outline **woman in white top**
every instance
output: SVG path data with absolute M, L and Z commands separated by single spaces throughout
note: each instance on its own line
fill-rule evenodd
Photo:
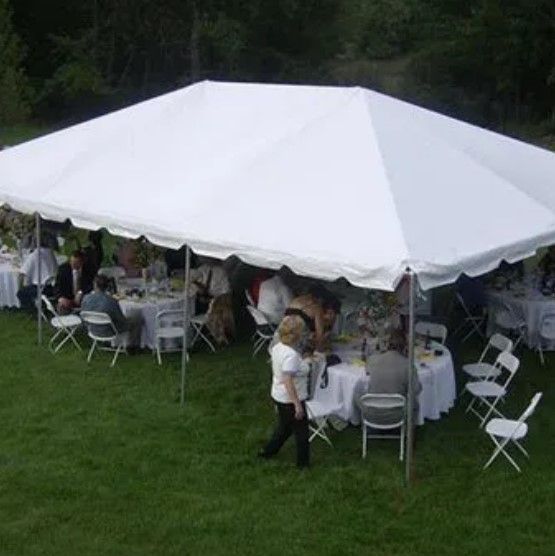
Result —
M 301 357 L 296 348 L 301 340 L 304 332 L 304 324 L 300 316 L 285 316 L 278 329 L 279 342 L 272 348 L 271 355 L 273 376 L 271 391 L 271 395 L 277 408 L 278 418 L 278 424 L 269 442 L 259 453 L 260 457 L 269 458 L 276 455 L 287 439 L 294 433 L 296 442 L 297 458 L 297 466 L 301 468 L 309 466 L 309 430 L 305 404 L 308 394 L 308 366 L 303 366 Z

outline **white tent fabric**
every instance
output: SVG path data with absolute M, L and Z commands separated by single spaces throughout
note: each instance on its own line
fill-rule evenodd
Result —
M 56 220 L 70 218 L 76 226 L 93 229 L 104 227 L 114 234 L 130 237 L 143 235 L 156 244 L 174 248 L 187 243 L 194 251 L 221 258 L 235 254 L 248 263 L 275 268 L 284 264 L 300 274 L 329 279 L 344 277 L 356 286 L 392 290 L 410 266 L 424 289 L 451 282 L 463 271 L 474 276 L 495 267 L 502 258 L 511 261 L 531 255 L 539 246 L 555 243 L 555 154 L 466 124 L 363 88 L 324 87 L 202 82 L 0 152 L 0 200 L 23 212 L 39 212 L 43 217 Z

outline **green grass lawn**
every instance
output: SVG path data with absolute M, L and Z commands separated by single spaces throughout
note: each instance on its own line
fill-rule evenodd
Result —
M 294 466 L 292 442 L 275 461 L 258 461 L 254 454 L 271 432 L 275 417 L 268 397 L 269 371 L 264 358 L 251 359 L 248 342 L 215 354 L 193 353 L 187 383 L 187 406 L 183 409 L 177 404 L 179 355 L 170 355 L 161 369 L 150 355 L 122 357 L 114 369 L 108 370 L 108 354 L 100 354 L 88 367 L 83 355 L 70 348 L 55 356 L 35 345 L 35 322 L 24 314 L 0 311 L 0 553 L 8 555 L 63 554 L 137 555 L 142 554 L 304 554 L 343 555 L 553 554 L 555 550 L 555 475 L 553 468 L 555 417 L 553 356 L 542 369 L 535 355 L 527 352 L 504 410 L 509 416 L 519 414 L 535 390 L 544 390 L 544 398 L 531 422 L 531 432 L 526 443 L 532 456 L 520 476 L 500 457 L 486 473 L 480 469 L 491 453 L 490 440 L 459 407 L 439 422 L 429 423 L 418 430 L 415 485 L 406 490 L 395 441 L 372 442 L 367 460 L 361 461 L 359 429 L 332 432 L 333 449 L 322 443 L 312 444 L 313 468 L 300 473 Z M 475 355 L 477 346 L 466 349 L 466 358 Z

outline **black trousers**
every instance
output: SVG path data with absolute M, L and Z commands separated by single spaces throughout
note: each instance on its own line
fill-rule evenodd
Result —
M 36 311 L 36 300 L 38 289 L 36 285 L 23 286 L 17 293 L 17 296 L 20 302 L 21 308 L 28 311 Z M 42 293 L 48 297 L 52 296 L 54 292 L 52 286 L 47 285 L 42 288 Z
M 297 458 L 297 467 L 307 467 L 310 463 L 309 440 L 309 429 L 305 403 L 301 402 L 303 408 L 304 416 L 301 420 L 295 419 L 295 411 L 294 404 L 275 402 L 278 413 L 278 424 L 271 438 L 263 451 L 264 456 L 270 457 L 278 453 L 282 446 L 291 435 L 295 435 Z

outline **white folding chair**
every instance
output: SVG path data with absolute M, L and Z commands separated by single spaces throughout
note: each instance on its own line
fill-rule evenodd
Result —
M 202 314 L 195 315 L 190 318 L 190 325 L 193 330 L 194 334 L 191 343 L 191 348 L 193 347 L 200 337 L 208 346 L 212 352 L 216 352 L 216 348 L 208 336 L 209 333 L 207 325 L 208 320 L 209 316 L 212 306 L 213 300 L 212 300 L 206 313 Z
M 529 455 L 520 442 L 527 434 L 528 428 L 526 421 L 534 412 L 543 394 L 539 391 L 533 397 L 528 407 L 517 420 L 494 418 L 487 423 L 485 429 L 495 446 L 494 452 L 483 468 L 484 470 L 502 453 L 518 472 L 522 472 L 520 468 L 507 451 L 505 448 L 511 441 L 528 459 Z
M 310 388 L 309 397 L 305 404 L 309 421 L 309 432 L 310 430 L 309 442 L 311 442 L 317 437 L 326 442 L 329 446 L 334 447 L 325 430 L 328 428 L 328 419 L 331 413 L 329 407 L 315 397 L 317 390 L 320 386 L 324 371 L 326 370 L 326 360 L 324 356 L 315 357 L 311 364 L 309 387 Z
M 273 338 L 275 330 L 274 326 L 269 321 L 265 314 L 254 306 L 248 305 L 247 309 L 251 315 L 255 322 L 256 328 L 254 338 L 253 352 L 252 357 L 256 356 L 258 352 L 262 349 L 264 345 L 269 344 Z
M 358 401 L 358 405 L 361 411 L 362 421 L 362 458 L 366 458 L 367 448 L 367 441 L 369 438 L 378 439 L 400 439 L 399 456 L 401 462 L 404 456 L 404 451 L 406 412 L 406 397 L 400 394 L 375 394 L 369 393 L 360 397 Z M 369 429 L 388 431 L 399 429 L 399 435 L 389 434 L 373 435 L 368 433 Z M 376 417 L 381 414 L 380 418 Z
M 486 337 L 482 331 L 486 318 L 485 312 L 473 314 L 468 307 L 462 295 L 457 292 L 455 296 L 465 315 L 461 323 L 452 335 L 455 336 L 460 332 L 468 329 L 468 331 L 462 339 L 461 342 L 463 343 L 476 333 L 482 338 Z
M 494 333 L 489 339 L 477 363 L 463 364 L 462 371 L 474 379 L 492 379 L 498 377 L 501 371 L 491 363 L 488 363 L 485 359 L 487 354 L 491 351 L 504 352 L 502 351 L 512 352 L 513 346 L 513 341 L 499 333 Z
M 520 363 L 518 359 L 511 353 L 504 351 L 499 354 L 494 365 L 499 371 L 506 370 L 508 375 L 504 383 L 500 384 L 494 380 L 490 380 L 474 381 L 466 383 L 465 388 L 473 397 L 466 409 L 466 412 L 471 411 L 480 418 L 480 429 L 492 413 L 494 413 L 503 418 L 503 416 L 496 408 L 499 401 L 506 395 L 509 385 L 517 371 Z M 481 402 L 488 408 L 484 415 L 480 414 L 473 406 L 477 401 Z
M 516 339 L 514 343 L 513 350 L 516 350 L 519 344 L 525 337 L 527 329 L 527 323 L 522 311 L 518 306 L 511 304 L 499 299 L 495 299 L 493 303 L 493 308 L 494 312 L 493 317 L 493 321 L 496 328 L 508 332 L 509 335 L 513 335 Z
M 125 335 L 118 332 L 111 318 L 108 314 L 102 312 L 86 311 L 82 311 L 80 315 L 82 320 L 86 327 L 88 335 L 93 341 L 92 345 L 87 358 L 87 363 L 89 363 L 98 343 L 105 344 L 109 346 L 100 348 L 106 351 L 115 351 L 110 367 L 114 366 L 121 351 L 125 351 L 125 345 L 124 341 Z M 116 348 L 112 347 L 115 342 Z
M 537 349 L 539 353 L 541 364 L 544 365 L 545 363 L 543 349 L 544 341 L 552 345 L 555 341 L 555 313 L 547 313 L 542 316 L 538 333 L 538 347 Z
M 177 345 L 177 340 L 184 338 L 184 315 L 182 310 L 163 310 L 158 312 L 155 318 L 155 340 L 156 346 L 155 348 L 158 365 L 162 364 L 161 352 L 171 352 L 182 351 L 182 345 L 179 347 L 173 347 L 166 345 L 170 340 L 174 340 Z
M 248 305 L 249 306 L 256 307 L 256 305 L 248 289 L 245 289 L 244 292 Z
M 112 278 L 117 281 L 121 279 L 126 278 L 126 271 L 123 267 L 117 266 L 111 267 L 103 267 L 98 270 L 98 274 L 105 276 L 108 278 Z
M 50 323 L 53 328 L 56 332 L 49 341 L 49 348 L 53 353 L 57 353 L 67 341 L 72 341 L 79 351 L 82 351 L 81 348 L 74 335 L 77 330 L 82 324 L 81 318 L 75 314 L 65 315 L 59 315 L 50 300 L 43 294 L 41 298 L 47 310 L 52 316 Z M 55 347 L 55 342 L 61 336 L 63 337 Z M 44 319 L 46 318 L 41 308 L 41 314 Z
M 435 323 L 423 321 L 418 321 L 415 326 L 415 334 L 423 337 L 428 336 L 433 339 L 438 340 L 444 346 L 447 337 L 448 331 L 446 326 L 442 324 Z

